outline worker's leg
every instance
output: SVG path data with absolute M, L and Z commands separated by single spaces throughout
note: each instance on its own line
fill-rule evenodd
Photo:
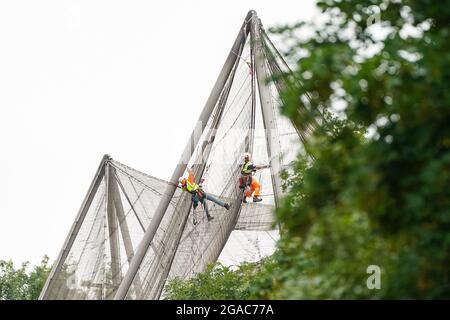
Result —
M 257 179 L 252 179 L 251 187 L 253 191 L 254 197 L 259 197 L 260 193 L 260 187 L 261 187 L 258 181 L 255 180 Z
M 194 193 L 191 197 L 192 204 L 193 208 L 194 211 L 192 215 L 193 215 L 193 223 L 195 226 L 198 222 L 196 218 L 195 211 L 198 205 L 198 197 Z
M 208 221 L 212 220 L 214 218 L 209 214 L 209 210 L 208 208 L 206 198 L 207 200 L 206 193 L 205 195 L 204 191 L 200 197 L 200 201 L 202 204 L 205 211 L 206 216 L 207 216 Z
M 251 197 L 253 192 L 254 191 L 250 188 L 252 187 L 247 187 L 245 193 L 245 197 Z
M 206 199 L 213 202 L 222 207 L 225 207 L 225 202 L 224 202 L 217 198 L 209 194 L 206 194 Z
M 192 199 L 193 206 L 194 210 L 197 208 L 199 200 L 197 194 L 193 194 L 191 199 Z
M 248 180 L 246 182 L 245 193 L 245 197 L 251 197 L 254 191 L 252 184 L 254 179 L 251 177 L 247 177 Z
M 206 216 L 209 217 L 209 213 L 207 204 L 206 200 L 203 200 L 202 203 L 203 207 L 205 211 Z
M 244 177 L 241 176 L 239 179 L 239 188 L 244 189 L 245 187 L 245 182 Z

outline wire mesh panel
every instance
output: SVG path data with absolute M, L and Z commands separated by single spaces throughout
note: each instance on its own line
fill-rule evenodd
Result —
M 199 182 L 200 178 L 204 179 L 202 187 L 206 194 L 230 205 L 229 209 L 212 201 L 206 201 L 206 205 L 213 220 L 208 221 L 204 206 L 200 205 L 194 209 L 192 205 L 192 195 L 180 189 L 176 190 L 161 221 L 153 217 L 168 182 L 150 176 L 111 159 L 106 162 L 103 175 L 87 208 L 86 214 L 71 246 L 61 262 L 61 268 L 53 277 L 46 290 L 48 299 L 109 299 L 113 298 L 146 231 L 152 223 L 157 226 L 156 232 L 126 294 L 126 299 L 156 299 L 160 297 L 167 279 L 178 277 L 186 279 L 204 270 L 208 264 L 220 259 L 229 263 L 238 263 L 244 261 L 256 261 L 273 252 L 274 244 L 278 237 L 273 214 L 275 206 L 274 175 L 281 174 L 268 168 L 258 170 L 252 177 L 260 183 L 263 203 L 243 202 L 244 190 L 238 187 L 244 152 L 251 152 L 253 164 L 266 165 L 270 163 L 267 136 L 264 126 L 263 115 L 255 71 L 254 43 L 248 35 L 242 39 L 238 52 L 233 52 L 237 57 L 212 112 L 190 159 L 185 159 Z M 267 83 L 270 92 L 272 117 L 275 123 L 278 155 L 282 170 L 289 169 L 290 164 L 301 149 L 299 141 L 308 135 L 307 130 L 300 132 L 279 112 L 280 98 L 279 92 L 285 84 L 279 80 Z M 279 74 L 289 70 L 263 30 L 264 67 L 269 75 Z
M 242 207 L 238 220 L 234 229 L 236 230 L 253 231 L 264 231 L 273 230 L 275 225 L 275 220 L 273 212 L 275 208 L 273 205 L 269 205 L 258 203 L 259 204 L 248 203 Z
M 49 289 L 48 299 L 81 299 L 85 298 L 96 299 L 101 299 L 108 285 L 106 279 L 108 276 L 104 271 L 105 265 L 109 263 L 104 255 L 105 249 L 105 223 L 104 216 L 106 216 L 105 179 L 103 178 L 96 194 L 88 211 L 74 243 L 59 273 L 55 275 L 52 286 Z M 93 284 L 104 281 L 105 285 L 97 287 Z
M 121 280 L 133 256 L 134 250 L 138 245 L 147 227 L 151 221 L 153 213 L 164 189 L 167 183 L 162 180 L 149 176 L 115 161 L 107 161 L 105 173 L 89 207 L 86 215 L 66 258 L 62 263 L 61 270 L 54 277 L 48 288 L 47 299 L 112 299 Z M 130 291 L 135 295 L 140 292 L 141 285 L 135 285 Z
M 206 166 L 203 177 L 205 181 L 203 187 L 206 192 L 218 196 L 225 201 L 231 204 L 231 209 L 227 210 L 211 202 L 207 203 L 214 220 L 208 222 L 203 211 L 197 213 L 202 222 L 197 225 L 193 225 L 192 221 L 188 221 L 182 237 L 170 271 L 169 278 L 178 277 L 185 278 L 204 270 L 207 264 L 216 261 L 237 221 L 240 207 L 242 190 L 238 188 L 238 181 L 240 174 L 240 167 L 243 153 L 248 150 L 251 134 L 250 130 L 252 119 L 252 71 L 250 67 L 250 41 L 248 40 L 244 48 L 236 70 L 216 135 Z
M 231 234 L 227 242 L 227 243 L 218 259 L 219 262 L 228 266 L 238 266 L 245 262 L 258 262 L 263 258 L 272 254 L 275 249 L 276 242 L 279 238 L 278 230 L 273 230 L 261 232 L 235 230 Z
M 242 153 L 246 150 L 248 144 L 251 118 L 251 78 L 249 66 L 243 57 L 237 61 L 216 105 L 212 116 L 207 124 L 193 155 L 189 161 L 188 167 L 191 167 L 199 179 L 200 175 L 206 180 L 202 187 L 205 191 L 234 206 L 229 211 L 208 201 L 210 214 L 214 217 L 214 221 L 207 221 L 204 209 L 201 205 L 194 210 L 191 205 L 191 194 L 178 192 L 179 197 L 173 210 L 166 211 L 152 243 L 137 274 L 146 282 L 142 298 L 153 299 L 159 297 L 168 275 L 185 276 L 194 274 L 204 269 L 207 264 L 216 260 L 235 224 L 239 210 L 239 206 L 236 200 L 239 190 L 236 184 L 240 168 L 238 163 Z M 249 47 L 248 42 L 243 51 L 242 57 L 249 56 Z M 127 298 L 132 298 L 129 291 Z M 194 224 L 194 218 L 199 222 Z
M 264 30 L 261 30 L 266 65 L 265 67 L 270 75 L 269 83 L 273 98 L 272 102 L 278 101 L 278 106 L 280 103 L 280 93 L 289 86 L 295 86 L 302 87 L 302 83 L 297 79 L 293 78 L 291 70 L 281 55 Z M 283 156 L 286 158 L 291 159 L 299 153 L 306 153 L 301 142 L 305 142 L 311 135 L 315 127 L 311 123 L 315 121 L 307 121 L 303 124 L 298 124 L 300 127 L 295 128 L 287 117 L 281 115 L 280 108 L 273 108 L 275 118 L 277 119 L 277 125 L 280 130 L 279 135 L 280 143 L 284 143 L 283 150 L 290 146 L 294 148 Z M 306 93 L 300 99 L 297 111 L 300 114 L 310 114 L 309 103 L 310 98 L 305 90 L 299 90 Z M 316 125 L 323 120 L 319 112 Z M 285 164 L 292 160 L 283 160 Z

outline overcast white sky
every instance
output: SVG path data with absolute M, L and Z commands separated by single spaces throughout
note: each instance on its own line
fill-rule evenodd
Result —
M 0 260 L 12 259 L 17 263 L 27 260 L 37 264 L 45 253 L 55 259 L 71 226 L 103 154 L 108 153 L 116 160 L 166 180 L 170 176 L 227 55 L 248 10 L 255 9 L 266 28 L 278 24 L 308 19 L 314 14 L 314 0 L 238 0 L 216 1 L 207 0 L 127 1 L 71 1 L 67 0 L 37 1 L 1 0 L 0 6 Z

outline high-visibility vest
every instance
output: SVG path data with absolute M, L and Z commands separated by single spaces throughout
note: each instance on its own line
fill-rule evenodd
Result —
M 192 183 L 192 184 L 188 181 L 187 180 L 186 186 L 186 190 L 191 193 L 193 193 L 197 191 L 198 191 L 199 187 L 199 185 L 195 183 Z
M 245 162 L 241 169 L 241 173 L 245 175 L 251 174 L 253 170 L 254 169 L 250 168 L 252 166 L 252 162 L 248 161 L 246 162 Z

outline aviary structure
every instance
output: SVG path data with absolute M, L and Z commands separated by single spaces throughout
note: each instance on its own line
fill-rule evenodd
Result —
M 282 194 L 280 172 L 289 169 L 289 164 L 301 150 L 301 142 L 309 135 L 309 128 L 296 129 L 287 118 L 282 117 L 279 112 L 279 93 L 285 84 L 279 74 L 289 72 L 288 67 L 266 34 L 255 12 L 251 10 L 247 15 L 178 164 L 168 182 L 143 173 L 119 163 L 106 154 L 103 158 L 74 223 L 42 291 L 40 299 L 160 299 L 167 280 L 175 277 L 188 278 L 205 269 L 208 264 L 217 260 L 234 230 L 260 232 L 275 229 L 273 211 Z M 209 203 L 210 210 L 215 219 L 209 222 L 199 208 L 194 212 L 189 194 L 177 188 L 178 178 L 186 173 L 186 168 L 193 168 L 196 178 L 205 178 L 204 190 L 232 204 L 230 211 Z M 243 193 L 238 184 L 243 152 L 251 152 L 255 163 L 270 163 L 270 169 L 261 170 L 255 176 L 261 183 L 264 202 L 242 204 Z M 191 216 L 195 214 L 199 223 L 194 225 Z M 257 242 L 253 249 L 258 250 Z

